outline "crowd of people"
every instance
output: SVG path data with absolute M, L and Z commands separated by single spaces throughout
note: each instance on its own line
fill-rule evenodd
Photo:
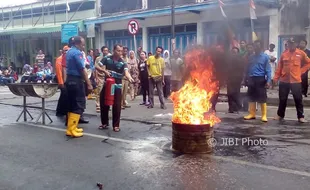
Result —
M 154 108 L 155 103 L 154 96 L 156 90 L 158 95 L 161 109 L 166 109 L 165 103 L 172 91 L 177 91 L 182 87 L 185 71 L 183 60 L 178 50 L 174 50 L 170 57 L 170 52 L 159 46 L 155 50 L 154 54 L 143 51 L 142 47 L 138 48 L 136 52 L 116 43 L 112 51 L 104 45 L 100 50 L 85 50 L 85 39 L 79 36 L 70 38 L 69 46 L 64 46 L 60 52 L 60 56 L 56 59 L 55 72 L 50 62 L 45 63 L 43 51 L 39 51 L 33 68 L 28 64 L 24 65 L 21 82 L 52 82 L 56 78 L 61 92 L 56 112 L 56 116 L 66 117 L 67 135 L 74 137 L 83 137 L 83 130 L 78 127 L 78 123 L 89 123 L 83 116 L 86 105 L 86 99 L 96 99 L 96 112 L 100 113 L 101 119 L 100 129 L 107 129 L 109 125 L 109 119 L 108 114 L 111 108 L 105 102 L 105 81 L 109 78 L 113 78 L 115 82 L 113 93 L 114 101 L 112 108 L 112 127 L 115 132 L 120 131 L 120 117 L 122 109 L 131 109 L 130 103 L 127 99 L 129 95 L 131 101 L 135 100 L 137 95 L 143 95 L 141 106 L 145 106 L 150 109 Z M 275 120 L 282 120 L 285 116 L 286 104 L 289 92 L 292 91 L 296 106 L 298 121 L 305 123 L 302 101 L 302 95 L 307 96 L 308 84 L 308 71 L 310 67 L 310 51 L 306 49 L 307 41 L 302 40 L 297 49 L 297 44 L 293 38 L 287 41 L 286 49 L 278 59 L 274 44 L 270 44 L 269 49 L 263 52 L 261 41 L 257 40 L 253 43 L 240 42 L 239 47 L 232 47 L 228 54 L 221 45 L 214 47 L 215 53 L 213 59 L 215 66 L 215 73 L 222 73 L 217 78 L 221 87 L 226 85 L 228 98 L 228 113 L 235 113 L 241 111 L 250 111 L 244 120 L 256 119 L 257 104 L 261 104 L 262 121 L 267 123 L 267 89 L 279 85 L 279 107 Z M 10 83 L 17 80 L 12 67 L 0 73 L 0 80 Z M 219 95 L 219 90 L 211 99 L 213 112 L 215 111 Z M 247 93 L 240 93 L 242 86 L 247 86 Z
M 161 108 L 166 110 L 165 99 L 169 98 L 171 91 L 177 91 L 182 85 L 183 61 L 177 49 L 173 53 L 173 57 L 170 57 L 168 51 L 164 51 L 162 47 L 157 47 L 155 54 L 147 53 L 140 46 L 136 52 L 120 45 L 116 44 L 111 52 L 105 45 L 101 49 L 101 54 L 96 50 L 89 50 L 85 55 L 85 40 L 81 37 L 77 36 L 70 39 L 69 46 L 65 46 L 62 51 L 62 55 L 57 58 L 56 63 L 56 73 L 57 79 L 61 93 L 56 111 L 56 115 L 60 117 L 66 116 L 67 124 L 67 130 L 66 135 L 74 137 L 81 137 L 83 134 L 83 130 L 77 127 L 83 117 L 83 113 L 86 105 L 86 97 L 90 98 L 89 95 L 94 96 L 96 100 L 96 111 L 101 115 L 101 124 L 98 129 L 107 129 L 109 125 L 109 119 L 108 115 L 110 108 L 105 102 L 105 82 L 107 78 L 111 78 L 115 79 L 114 89 L 113 94 L 114 98 L 114 102 L 112 106 L 112 125 L 115 132 L 120 132 L 120 117 L 122 109 L 130 109 L 130 104 L 127 98 L 128 95 L 133 102 L 138 94 L 142 94 L 143 100 L 140 105 L 145 106 L 150 109 L 154 107 L 154 100 L 155 88 L 158 94 Z
M 258 40 L 253 43 L 248 44 L 244 41 L 240 41 L 240 47 L 233 47 L 229 55 L 220 54 L 220 57 L 224 57 L 228 59 L 220 59 L 227 64 L 227 69 L 225 69 L 226 77 L 226 82 L 228 99 L 229 113 L 237 113 L 241 110 L 248 110 L 249 114 L 243 118 L 246 120 L 256 119 L 257 104 L 261 104 L 262 121 L 267 123 L 267 89 L 277 86 L 279 87 L 279 105 L 276 117 L 273 118 L 276 120 L 283 120 L 285 116 L 285 112 L 289 93 L 292 93 L 295 103 L 298 121 L 302 123 L 307 122 L 304 118 L 304 112 L 302 100 L 302 94 L 307 98 L 308 90 L 308 71 L 310 68 L 310 52 L 306 47 L 308 42 L 302 39 L 299 44 L 292 38 L 287 41 L 285 52 L 284 51 L 278 60 L 274 44 L 270 44 L 269 49 L 264 52 L 262 49 L 262 42 Z M 212 98 L 212 103 L 214 112 L 218 97 L 217 95 Z M 246 86 L 248 89 L 246 94 L 242 96 L 240 90 L 242 86 Z
M 7 68 L 1 68 L 0 71 L 0 85 L 6 85 L 10 83 L 15 83 L 18 79 L 18 75 L 14 69 L 15 68 L 11 65 Z

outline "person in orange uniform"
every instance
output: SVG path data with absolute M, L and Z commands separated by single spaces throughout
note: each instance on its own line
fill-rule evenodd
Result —
M 56 61 L 55 68 L 56 66 L 56 75 L 58 83 L 59 88 L 61 91 L 60 96 L 58 100 L 58 103 L 56 111 L 56 116 L 58 117 L 62 117 L 67 115 L 67 93 L 64 86 L 64 82 L 63 63 L 63 56 L 64 58 L 66 53 L 69 49 L 68 45 L 63 47 L 62 55 L 57 58 Z
M 302 100 L 301 81 L 302 83 L 301 77 L 303 73 L 307 72 L 310 68 L 310 60 L 304 51 L 297 49 L 297 45 L 294 39 L 292 38 L 288 40 L 288 50 L 283 53 L 280 58 L 276 72 L 274 78 L 274 83 L 277 84 L 280 80 L 279 87 L 279 105 L 277 113 L 275 120 L 280 120 L 284 119 L 288 96 L 290 91 L 292 91 L 293 96 L 297 113 L 298 121 L 302 123 L 308 122 L 304 118 L 304 112 Z

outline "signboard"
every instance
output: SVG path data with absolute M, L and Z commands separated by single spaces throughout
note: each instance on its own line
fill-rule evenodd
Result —
M 87 26 L 87 37 L 90 38 L 94 38 L 95 36 L 95 24 L 90 24 L 88 25 Z
M 78 26 L 75 22 L 74 24 L 70 23 L 72 24 L 62 24 L 61 27 L 61 42 L 64 43 L 68 43 L 69 39 L 74 36 L 78 36 L 79 32 Z
M 139 25 L 137 21 L 135 20 L 130 20 L 128 24 L 128 30 L 130 34 L 135 35 L 138 33 L 139 29 Z

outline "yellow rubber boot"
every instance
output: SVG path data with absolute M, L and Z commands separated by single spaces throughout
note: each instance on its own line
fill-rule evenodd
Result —
M 261 110 L 262 114 L 261 121 L 266 122 L 268 121 L 267 116 L 267 104 L 266 103 L 262 103 L 261 106 Z
M 81 133 L 83 132 L 83 129 L 81 128 L 76 128 L 75 131 Z M 68 113 L 67 118 L 69 118 L 71 113 Z M 66 127 L 68 125 L 67 123 Z M 68 121 L 67 120 L 67 122 L 68 122 Z
M 249 114 L 243 118 L 245 119 L 243 120 L 251 120 L 256 118 L 256 103 L 254 102 L 249 102 Z
M 76 131 L 76 129 L 78 125 L 80 117 L 80 115 L 78 114 L 73 113 L 69 113 L 68 123 L 67 128 L 66 135 L 69 136 L 76 138 L 84 136 L 83 135 L 83 133 L 79 132 Z

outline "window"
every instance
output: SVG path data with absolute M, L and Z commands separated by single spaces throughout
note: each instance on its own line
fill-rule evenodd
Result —
M 185 28 L 184 25 L 179 25 L 175 26 L 175 31 L 176 33 L 180 33 L 185 32 Z
M 197 30 L 197 25 L 195 24 L 189 24 L 191 25 L 186 25 L 186 32 L 196 32 Z
M 160 32 L 159 33 L 159 28 L 158 27 L 156 28 L 149 28 L 148 31 L 149 35 L 159 34 Z
M 167 26 L 168 27 L 161 27 L 160 29 L 160 33 L 163 34 L 171 33 L 171 27 Z

